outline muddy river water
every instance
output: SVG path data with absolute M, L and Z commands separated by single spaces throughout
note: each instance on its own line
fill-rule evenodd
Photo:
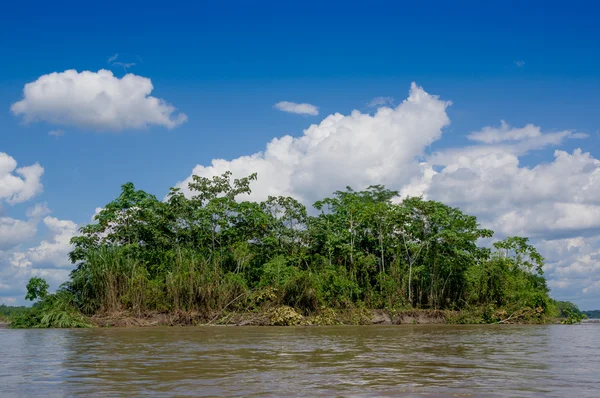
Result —
M 68 330 L 20 330 L 0 329 L 0 397 L 42 396 L 46 397 L 79 396 L 417 396 L 512 396 L 600 397 L 600 323 L 579 325 L 517 326 L 508 325 L 458 326 L 445 325 L 309 327 L 196 327 Z

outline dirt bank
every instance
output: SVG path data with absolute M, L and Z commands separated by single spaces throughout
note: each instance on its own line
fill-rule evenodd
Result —
M 348 310 L 338 310 L 326 309 L 316 314 L 305 316 L 297 312 L 292 307 L 280 306 L 261 312 L 239 312 L 205 314 L 197 312 L 178 311 L 170 313 L 149 312 L 140 314 L 121 312 L 95 315 L 91 319 L 94 324 L 100 327 L 137 327 L 170 326 L 230 325 L 235 326 L 285 326 L 302 325 L 307 326 L 330 325 L 392 325 L 415 324 L 440 324 L 449 323 L 449 312 L 437 310 L 412 310 L 391 312 L 383 310 L 356 309 Z

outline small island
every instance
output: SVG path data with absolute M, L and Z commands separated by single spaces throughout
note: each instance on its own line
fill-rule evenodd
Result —
M 31 308 L 21 308 L 11 315 L 11 328 L 227 324 L 242 325 L 299 325 L 439 323 L 549 323 L 561 315 L 565 324 L 580 321 L 584 315 L 572 304 L 552 300 L 543 273 L 544 260 L 526 237 L 508 237 L 489 246 L 481 244 L 493 237 L 493 231 L 481 227 L 475 218 L 445 204 L 416 197 L 399 198 L 399 193 L 376 184 L 358 192 L 349 187 L 314 203 L 311 210 L 292 197 L 272 197 L 260 202 L 246 200 L 257 174 L 234 180 L 230 172 L 211 178 L 194 176 L 187 195 L 174 187 L 163 201 L 126 183 L 120 195 L 97 214 L 94 222 L 80 229 L 80 235 L 72 239 L 73 249 L 69 256 L 75 267 L 68 280 L 54 294 L 48 294 L 48 284 L 37 276 L 29 281 L 26 298 L 35 302 Z

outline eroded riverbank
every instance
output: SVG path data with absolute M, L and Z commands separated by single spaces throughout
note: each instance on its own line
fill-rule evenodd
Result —
M 342 310 L 325 309 L 316 314 L 305 316 L 290 307 L 284 306 L 277 306 L 261 312 L 224 312 L 208 314 L 190 311 L 178 311 L 167 313 L 148 312 L 139 314 L 133 314 L 126 312 L 109 313 L 96 315 L 90 318 L 91 322 L 97 327 L 133 327 L 178 326 L 227 325 L 236 326 L 323 326 L 346 325 L 422 325 L 457 324 L 512 323 L 556 323 L 556 320 L 537 317 L 532 317 L 526 312 L 508 314 L 504 311 L 497 314 L 499 321 L 487 321 L 479 311 L 419 310 L 411 310 L 395 311 L 360 309 Z M 530 318 L 522 316 L 524 314 Z

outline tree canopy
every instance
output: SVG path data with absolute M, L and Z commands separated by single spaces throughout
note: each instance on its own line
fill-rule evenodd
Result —
M 236 180 L 228 173 L 210 178 L 194 176 L 189 188 L 191 195 L 185 195 L 177 188 L 172 188 L 164 201 L 136 188 L 132 183 L 123 184 L 121 194 L 96 214 L 94 222 L 81 228 L 79 236 L 73 238 L 70 259 L 77 266 L 61 290 L 71 295 L 74 307 L 85 314 L 126 310 L 140 313 L 144 311 L 218 311 L 230 305 L 268 300 L 290 306 L 304 313 L 312 313 L 324 308 L 347 308 L 355 306 L 386 309 L 416 308 L 457 310 L 475 306 L 508 309 L 532 308 L 539 314 L 549 313 L 551 305 L 543 273 L 543 258 L 525 237 L 509 237 L 489 247 L 480 244 L 494 233 L 480 226 L 476 218 L 439 202 L 416 197 L 400 198 L 397 192 L 376 184 L 358 192 L 348 187 L 316 202 L 311 210 L 292 197 L 270 197 L 261 203 L 247 200 L 256 174 Z M 36 283 L 28 297 L 41 297 L 44 287 Z

